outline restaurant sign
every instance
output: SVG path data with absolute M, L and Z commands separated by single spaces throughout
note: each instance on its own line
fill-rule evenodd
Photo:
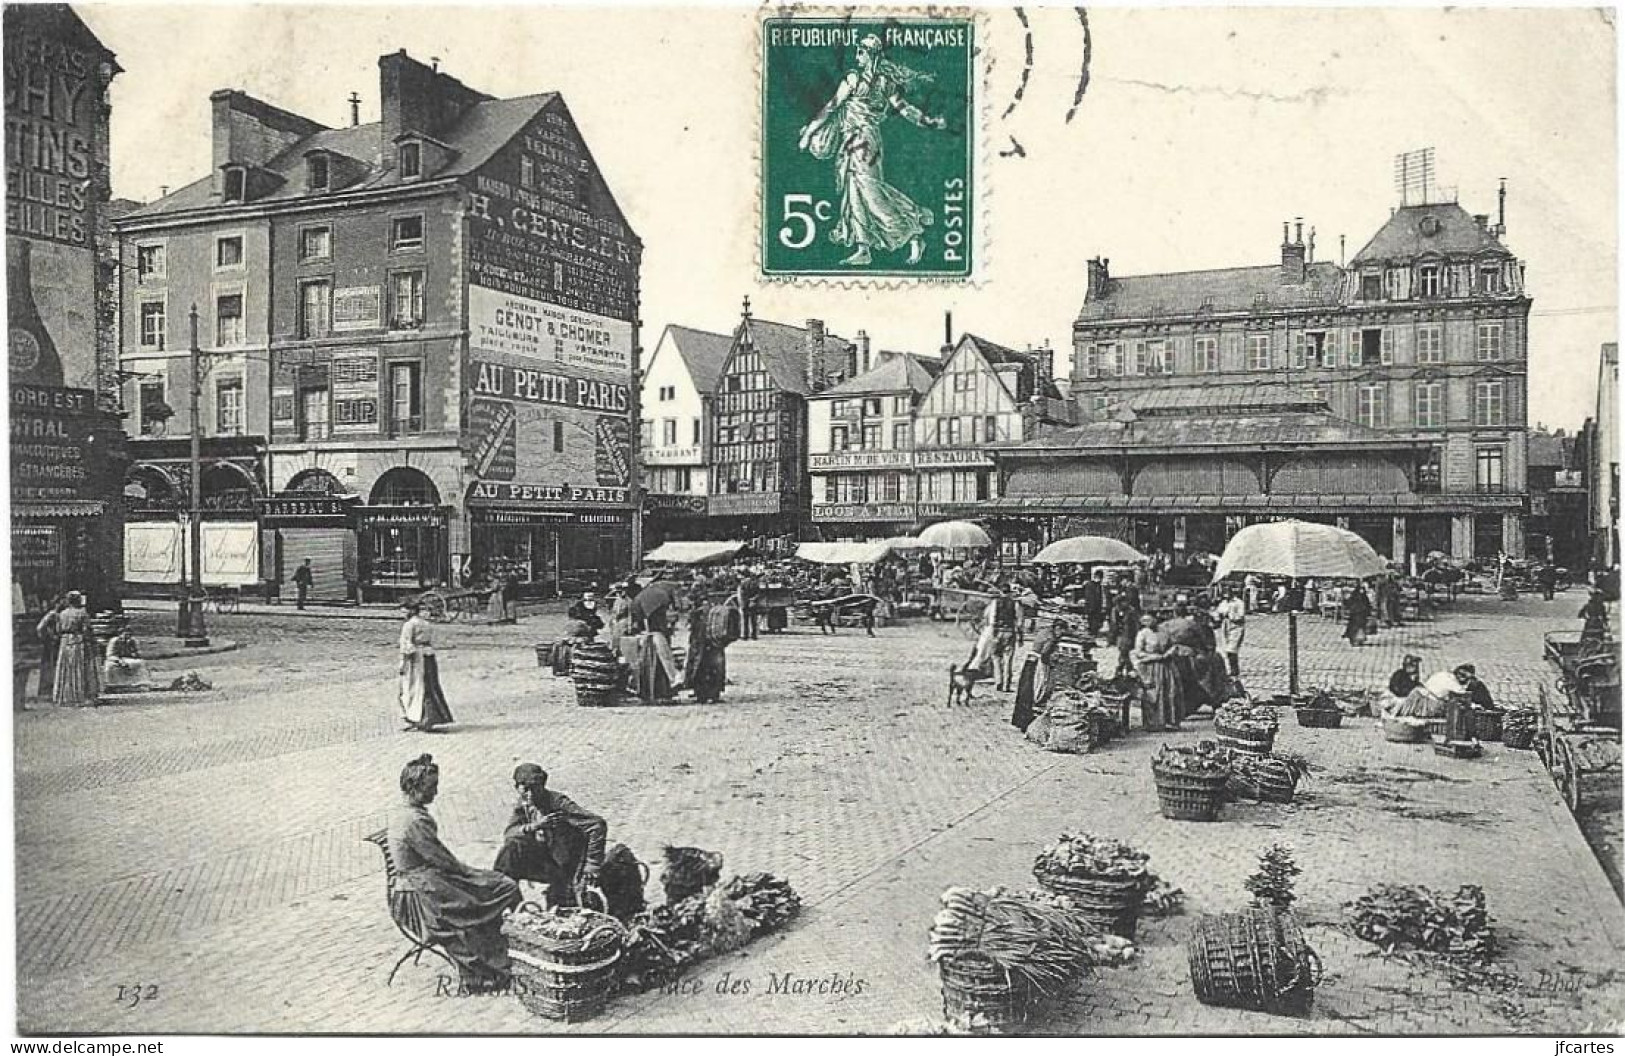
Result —
M 812 508 L 812 518 L 816 521 L 858 521 L 875 522 L 912 521 L 915 515 L 914 508 L 911 504 L 815 504 Z
M 814 471 L 825 470 L 887 468 L 907 468 L 912 464 L 910 451 L 846 451 L 823 454 L 813 454 L 809 456 L 809 468 Z
M 985 451 L 973 449 L 922 449 L 914 452 L 914 466 L 921 468 L 933 467 L 966 466 L 991 467 L 993 463 Z

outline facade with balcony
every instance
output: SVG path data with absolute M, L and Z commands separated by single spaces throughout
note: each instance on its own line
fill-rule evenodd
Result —
M 512 578 L 536 593 L 558 590 L 562 582 L 627 567 L 631 557 L 638 244 L 558 95 L 496 100 L 400 52 L 379 59 L 381 120 L 334 130 L 232 90 L 212 95 L 214 173 L 124 217 L 118 226 L 127 263 L 123 304 L 127 371 L 140 370 L 128 395 L 143 433 L 152 407 L 170 437 L 193 426 L 174 412 L 188 403 L 185 314 L 195 302 L 209 368 L 202 392 L 204 424 L 265 437 L 265 493 L 257 498 L 266 580 L 284 582 L 309 558 L 319 600 L 380 599 L 489 576 Z M 146 356 L 168 367 L 146 371 Z
M 1522 265 L 1502 243 L 1505 228 L 1452 202 L 1400 206 L 1346 267 L 1314 260 L 1314 232 L 1284 230 L 1280 264 L 1146 276 L 1112 277 L 1107 260 L 1091 260 L 1085 302 L 1074 324 L 1073 394 L 1086 421 L 1110 421 L 1116 407 L 1169 385 L 1257 385 L 1283 381 L 1353 425 L 1423 442 L 1427 453 L 1413 481 L 1424 502 L 1400 523 L 1385 510 L 1339 509 L 1320 512 L 1348 521 L 1382 552 L 1447 552 L 1460 559 L 1506 552 L 1522 555 L 1528 503 L 1525 457 L 1529 309 Z M 1161 539 L 1172 540 L 1172 524 L 1159 529 Z
M 941 361 L 900 353 L 881 353 L 879 365 L 808 399 L 808 467 L 812 495 L 811 518 L 816 532 L 826 540 L 883 538 L 911 533 L 917 520 L 917 479 L 914 464 L 915 414 L 940 369 Z M 868 338 L 859 332 L 860 365 L 868 361 Z

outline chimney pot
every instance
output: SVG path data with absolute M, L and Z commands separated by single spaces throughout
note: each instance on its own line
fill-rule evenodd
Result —
M 1290 221 L 1283 221 L 1283 227 L 1282 244 L 1287 245 L 1291 243 L 1290 232 Z
M 1303 243 L 1303 222 L 1301 218 L 1295 219 L 1295 241 L 1298 245 Z

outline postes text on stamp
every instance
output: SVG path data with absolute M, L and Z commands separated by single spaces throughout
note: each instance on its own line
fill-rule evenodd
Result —
M 762 21 L 761 262 L 766 277 L 914 278 L 931 279 L 970 278 L 976 265 L 978 215 L 974 207 L 977 110 L 975 24 L 972 18 L 852 17 L 775 17 Z

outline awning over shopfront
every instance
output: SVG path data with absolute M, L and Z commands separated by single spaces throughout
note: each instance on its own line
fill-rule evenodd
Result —
M 743 542 L 728 541 L 724 542 L 666 542 L 644 556 L 647 563 L 665 563 L 687 565 L 699 565 L 719 563 L 730 560 L 747 547 Z
M 1161 495 L 1007 496 L 984 503 L 987 510 L 1010 514 L 1067 515 L 1090 512 L 1110 511 L 1128 514 L 1235 513 L 1280 514 L 1294 510 L 1393 512 L 1464 512 L 1519 509 L 1521 501 L 1517 495 L 1476 495 L 1396 493 L 1392 494 L 1262 494 L 1230 495 L 1204 494 L 1176 496 Z
M 893 549 L 889 542 L 884 540 L 872 542 L 811 542 L 799 544 L 795 557 L 814 563 L 835 565 L 854 564 L 873 564 L 885 558 Z

